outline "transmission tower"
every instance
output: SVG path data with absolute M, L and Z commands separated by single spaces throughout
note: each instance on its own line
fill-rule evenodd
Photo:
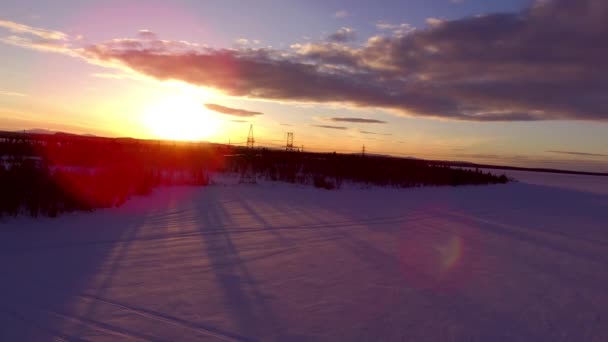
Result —
M 251 123 L 247 139 L 247 147 L 249 148 L 253 148 L 254 146 L 254 141 L 255 143 L 253 132 L 253 126 Z
M 255 157 L 255 151 L 253 150 L 254 146 L 253 125 L 250 125 L 247 141 L 247 145 L 248 151 L 245 155 L 245 162 L 242 166 L 239 182 L 240 183 L 254 184 L 257 183 L 255 174 L 253 168 L 253 160 Z
M 286 147 L 286 151 L 294 151 L 297 149 L 293 147 L 294 136 L 293 132 L 288 132 L 287 135 Z
M 362 156 L 365 156 L 366 150 L 366 148 L 364 144 L 362 147 Z

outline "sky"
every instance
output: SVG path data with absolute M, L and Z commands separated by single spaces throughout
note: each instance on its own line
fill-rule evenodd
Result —
M 287 132 L 294 132 L 294 144 L 310 151 L 360 152 L 364 144 L 368 153 L 468 161 L 484 163 L 608 172 L 608 44 L 608 3 L 602 0 L 519 0 L 501 1 L 473 0 L 327 1 L 62 1 L 7 0 L 0 3 L 0 130 L 46 129 L 109 136 L 243 143 L 252 123 L 257 144 L 271 147 L 284 145 Z

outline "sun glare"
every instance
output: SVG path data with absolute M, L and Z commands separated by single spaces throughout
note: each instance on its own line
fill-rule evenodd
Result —
M 183 140 L 188 141 L 205 140 L 217 132 L 219 124 L 219 120 L 203 106 L 202 102 L 193 97 L 187 96 L 180 95 L 163 98 L 152 103 L 144 110 L 143 117 L 143 122 L 148 133 L 156 138 L 171 140 Z

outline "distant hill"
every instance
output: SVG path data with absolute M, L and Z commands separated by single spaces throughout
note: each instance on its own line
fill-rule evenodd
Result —
M 452 167 L 478 168 L 483 169 L 509 170 L 520 171 L 571 174 L 602 176 L 608 176 L 607 172 L 594 172 L 575 170 L 570 170 L 542 168 L 519 167 L 503 165 L 477 164 L 473 162 L 453 160 L 433 160 L 418 158 L 410 156 L 373 153 L 366 153 L 366 157 L 379 158 L 390 158 L 424 161 L 428 162 L 432 165 L 440 165 Z M 84 137 L 94 139 L 107 140 L 107 139 L 125 142 L 136 141 L 160 143 L 162 141 L 170 143 L 173 145 L 186 145 L 190 142 L 185 142 L 165 140 L 139 139 L 130 137 L 104 137 L 91 134 L 78 134 L 38 128 L 15 131 L 0 131 L 0 135 L 7 134 L 11 135 L 18 134 L 34 134 L 62 136 L 69 137 L 69 136 Z M 235 148 L 236 146 L 227 145 L 219 143 L 201 142 L 213 145 Z M 265 149 L 278 151 L 283 150 L 283 148 L 263 147 Z M 346 155 L 361 155 L 360 151 L 353 153 L 346 153 Z
M 32 134 L 46 134 L 51 135 L 57 133 L 56 131 L 49 130 L 45 129 L 35 128 L 34 129 L 30 129 L 16 132 L 20 132 Z
M 21 131 L 15 131 L 20 133 L 35 134 L 56 135 L 70 136 L 74 135 L 78 136 L 95 137 L 97 136 L 89 133 L 85 134 L 79 134 L 61 131 L 55 131 L 46 129 L 38 128 L 32 128 L 34 129 L 29 129 Z
M 561 169 L 541 168 L 520 167 L 501 165 L 479 164 L 470 162 L 456 161 L 436 161 L 429 161 L 438 165 L 444 165 L 452 167 L 458 167 L 475 168 L 484 169 L 507 170 L 517 171 L 538 172 L 548 173 L 571 174 L 583 175 L 598 176 L 608 176 L 608 173 L 600 172 L 590 172 L 586 171 L 566 170 Z

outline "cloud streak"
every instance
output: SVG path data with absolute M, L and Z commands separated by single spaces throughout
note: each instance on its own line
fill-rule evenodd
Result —
M 546 151 L 546 152 L 558 154 L 567 155 L 583 156 L 592 157 L 608 157 L 608 154 L 604 154 L 588 153 L 584 152 L 568 151 L 548 150 L 550 151 Z
M 150 34 L 134 39 L 118 39 L 86 46 L 65 45 L 64 34 L 3 21 L 0 26 L 31 37 L 11 36 L 2 41 L 15 45 L 71 54 L 96 64 L 129 69 L 159 80 L 179 80 L 196 85 L 214 88 L 228 95 L 277 101 L 337 104 L 361 108 L 379 108 L 399 115 L 474 121 L 593 120 L 606 122 L 608 113 L 608 45 L 604 44 L 608 33 L 608 2 L 601 0 L 551 0 L 537 3 L 521 12 L 491 14 L 455 20 L 431 20 L 428 28 L 415 30 L 407 26 L 385 24 L 378 27 L 390 33 L 371 37 L 357 46 L 345 45 L 343 39 L 294 46 L 291 50 L 240 47 L 235 49 L 215 49 L 187 42 L 161 40 Z
M 381 135 L 386 136 L 390 136 L 393 134 L 385 133 L 381 133 L 369 131 L 360 130 L 359 132 L 363 134 L 374 135 Z
M 32 27 L 27 25 L 22 24 L 11 21 L 4 20 L 0 20 L 0 27 L 6 28 L 13 33 L 18 34 L 26 34 L 34 36 L 39 38 L 51 40 L 65 40 L 69 37 L 65 33 L 57 31 L 50 30 Z
M 20 97 L 23 97 L 27 96 L 26 94 L 17 92 L 10 91 L 6 91 L 0 90 L 0 96 Z
M 347 127 L 341 126 L 323 125 L 311 125 L 314 127 L 322 128 L 326 129 L 343 130 L 347 130 Z
M 232 108 L 216 104 L 207 103 L 205 106 L 206 108 L 211 110 L 217 112 L 228 115 L 242 117 L 250 117 L 262 115 L 264 114 L 260 112 L 251 111 L 242 109 Z
M 385 121 L 373 119 L 362 118 L 342 117 L 334 117 L 328 119 L 335 122 L 343 122 L 358 123 L 379 124 L 386 124 L 387 122 Z

